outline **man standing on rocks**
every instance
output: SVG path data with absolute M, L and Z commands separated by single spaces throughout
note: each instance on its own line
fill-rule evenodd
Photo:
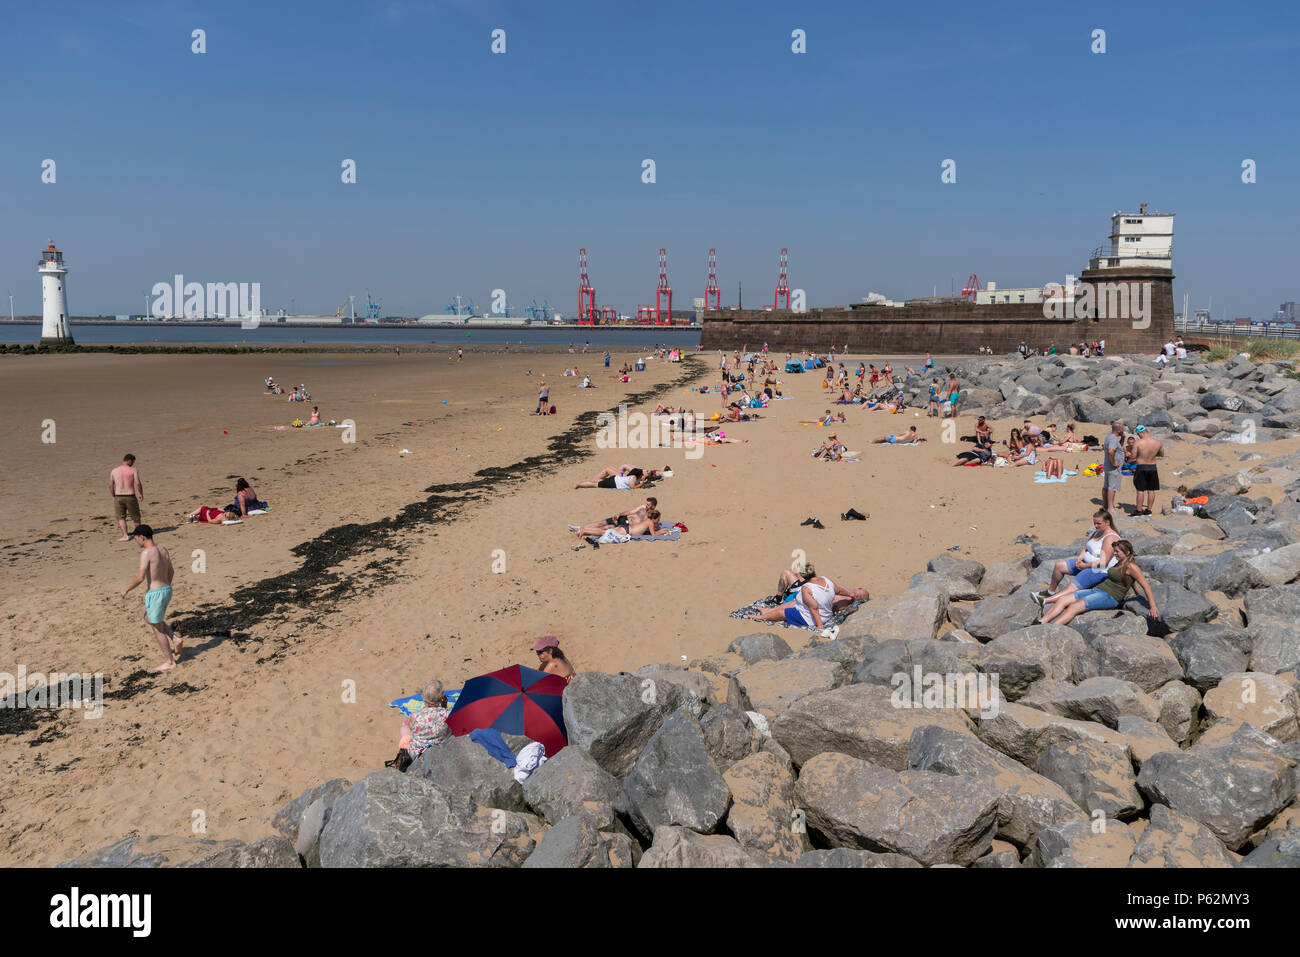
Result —
M 1109 512 L 1114 512 L 1121 487 L 1124 456 L 1122 437 L 1124 432 L 1124 424 L 1116 419 L 1112 423 L 1110 433 L 1106 436 L 1103 452 L 1103 475 L 1102 508 Z
M 1138 425 L 1136 429 L 1136 440 L 1134 446 L 1135 469 L 1133 479 L 1136 496 L 1136 515 L 1151 515 L 1156 493 L 1160 487 L 1156 459 L 1164 455 L 1162 443 L 1147 432 L 1145 425 Z

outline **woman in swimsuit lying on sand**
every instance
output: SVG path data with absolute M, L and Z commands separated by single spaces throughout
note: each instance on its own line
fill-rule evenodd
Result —
M 202 523 L 220 523 L 239 520 L 240 516 L 238 512 L 222 508 L 203 506 L 188 514 L 186 520 L 191 523 L 197 522 Z

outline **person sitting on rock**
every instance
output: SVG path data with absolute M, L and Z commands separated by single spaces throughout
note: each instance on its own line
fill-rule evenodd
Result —
M 577 673 L 559 647 L 555 636 L 544 636 L 535 642 L 533 649 L 537 656 L 542 670 L 549 674 L 555 674 L 564 679 L 566 683 L 570 682 Z
M 1159 619 L 1157 603 L 1150 585 L 1135 560 L 1134 548 L 1128 540 L 1121 539 L 1115 543 L 1114 549 L 1119 561 L 1107 571 L 1107 576 L 1097 587 L 1078 590 L 1067 600 L 1053 602 L 1051 610 L 1045 609 L 1044 615 L 1037 621 L 1043 624 L 1055 622 L 1065 626 L 1081 613 L 1088 611 L 1117 609 L 1136 585 L 1145 595 L 1149 610 L 1148 618 Z
M 430 679 L 422 693 L 423 706 L 412 714 L 403 724 L 399 747 L 406 749 L 413 760 L 429 747 L 442 743 L 451 738 L 453 734 L 447 723 L 450 712 L 443 684 L 438 679 Z

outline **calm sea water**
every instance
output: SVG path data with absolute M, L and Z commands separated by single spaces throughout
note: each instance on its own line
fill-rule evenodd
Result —
M 267 323 L 254 330 L 212 326 L 192 327 L 174 323 L 125 322 L 112 324 L 72 324 L 72 335 L 79 344 L 133 343 L 186 344 L 202 343 L 264 345 L 289 344 L 426 345 L 432 342 L 453 347 L 466 344 L 567 346 L 570 342 L 579 348 L 588 343 L 592 348 L 642 348 L 660 344 L 694 349 L 700 341 L 699 329 L 651 327 L 560 329 L 536 328 L 509 329 L 475 328 L 467 329 L 366 326 L 354 327 L 293 327 Z M 0 323 L 0 343 L 39 343 L 41 323 Z

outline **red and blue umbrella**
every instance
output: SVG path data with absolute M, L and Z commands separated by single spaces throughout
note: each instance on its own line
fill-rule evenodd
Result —
M 448 719 L 448 725 L 455 735 L 465 735 L 476 729 L 494 729 L 501 733 L 522 735 L 542 744 L 549 758 L 567 745 L 567 735 L 562 714 L 562 695 L 567 682 L 559 676 L 516 664 L 505 669 L 471 679 L 466 682 Z

